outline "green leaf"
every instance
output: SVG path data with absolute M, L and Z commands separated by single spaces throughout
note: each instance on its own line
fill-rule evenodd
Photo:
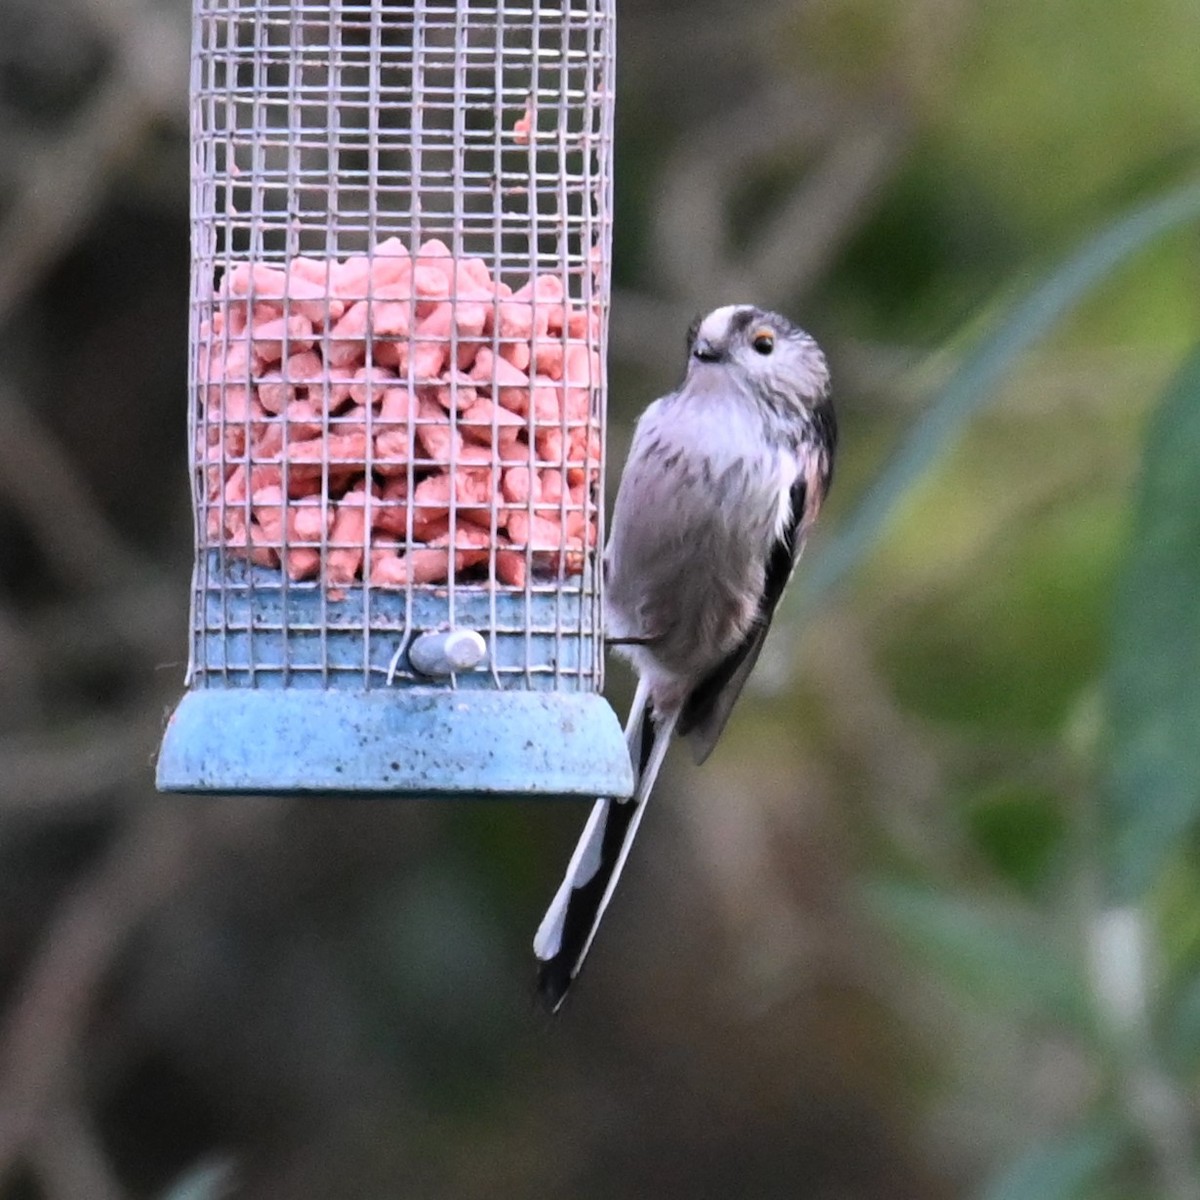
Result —
M 1135 899 L 1145 892 L 1180 839 L 1200 815 L 1200 353 L 1193 353 L 1165 396 L 1149 430 L 1134 522 L 1134 535 L 1116 597 L 1108 702 L 1111 735 L 1104 792 L 1111 821 L 1111 881 L 1119 901 Z
M 1179 995 L 1173 998 L 1165 1019 L 1160 1041 L 1164 1058 L 1171 1068 L 1179 1075 L 1192 1075 L 1200 1064 L 1200 978 L 1184 983 Z
M 1140 205 L 1093 236 L 1010 308 L 996 328 L 969 353 L 837 533 L 825 542 L 802 576 L 798 593 L 802 603 L 810 603 L 838 583 L 864 560 L 881 536 L 898 504 L 961 432 L 969 418 L 988 401 L 1006 373 L 1026 351 L 1119 266 L 1166 232 L 1200 217 L 1200 182 L 1193 182 Z
M 1071 955 L 1055 945 L 1044 920 L 1030 910 L 999 909 L 916 885 L 878 882 L 868 887 L 867 900 L 877 917 L 916 952 L 927 959 L 944 981 L 989 1004 L 1025 1015 L 1061 1020 L 1082 1028 L 1089 1022 L 1089 1010 L 1081 971 Z
M 1077 1200 L 1095 1195 L 1100 1175 L 1114 1165 L 1124 1151 L 1123 1140 L 1116 1126 L 1105 1123 L 1088 1126 L 1032 1147 L 998 1176 L 983 1193 L 983 1200 Z

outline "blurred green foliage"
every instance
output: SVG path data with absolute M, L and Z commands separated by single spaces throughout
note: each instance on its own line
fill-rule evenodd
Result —
M 1109 1124 L 1099 1122 L 1066 1136 L 1042 1142 L 1026 1151 L 984 1193 L 983 1200 L 1047 1200 L 1051 1197 L 1099 1197 L 1105 1194 L 1102 1176 L 1115 1167 L 1120 1148 L 1120 1132 Z
M 920 137 L 878 213 L 851 243 L 829 294 L 860 338 L 917 340 L 938 348 L 917 376 L 932 399 L 903 433 L 890 420 L 851 434 L 894 445 L 827 539 L 800 586 L 806 609 L 846 575 L 857 573 L 855 593 L 875 616 L 875 656 L 898 703 L 960 746 L 950 820 L 968 857 L 921 863 L 903 854 L 903 877 L 869 885 L 870 911 L 946 985 L 1011 1029 L 1056 1029 L 1071 1039 L 1091 1076 L 1079 1118 L 996 1166 L 985 1200 L 1200 1196 L 1194 1094 L 1200 1037 L 1200 875 L 1195 860 L 1200 774 L 1200 360 L 1192 357 L 1162 394 L 1121 387 L 1122 372 L 1150 346 L 1163 364 L 1194 346 L 1200 315 L 1196 278 L 1200 188 L 1172 182 L 1189 173 L 1200 131 L 1193 53 L 1200 17 L 1185 4 L 1131 3 L 1100 17 L 1081 6 L 1016 3 L 941 12 L 972 27 L 953 63 L 925 79 L 902 79 L 923 117 Z M 868 4 L 818 4 L 818 46 L 857 47 L 838 69 L 860 85 L 904 60 L 927 6 L 878 17 Z M 1139 918 L 1145 940 L 1121 957 L 1098 937 L 1115 905 Z M 1123 485 L 1148 412 L 1151 416 L 1133 506 Z M 1098 228 L 1056 267 L 1046 263 L 1083 222 Z M 1135 997 L 1133 1011 L 1111 1005 L 1123 986 Z M 1049 374 L 1074 371 L 1078 383 L 1051 384 Z
M 997 782 L 963 808 L 966 830 L 995 877 L 1036 900 L 1047 864 L 1074 844 L 1074 878 L 1061 874 L 1045 899 L 1085 877 L 1089 899 L 1066 926 L 1033 907 L 1002 913 L 994 901 L 909 883 L 872 886 L 872 909 L 948 983 L 1001 1012 L 1061 1027 L 1102 1052 L 1096 1065 L 1111 1077 L 1099 1093 L 1095 1122 L 1023 1153 L 985 1192 L 986 1200 L 1062 1200 L 1099 1194 L 1105 1177 L 1140 1162 L 1162 1197 L 1192 1197 L 1200 1186 L 1192 1107 L 1200 990 L 1200 879 L 1189 856 L 1200 817 L 1200 354 L 1196 350 L 1158 402 L 1147 435 L 1128 548 L 1120 567 L 1110 624 L 1103 567 L 1119 515 L 1110 499 L 1077 503 L 1023 539 L 1021 570 L 1000 554 L 997 570 L 977 577 L 970 605 L 935 623 L 919 618 L 893 629 L 889 666 L 898 681 L 897 695 L 932 719 L 1052 737 L 1091 678 L 1101 678 L 1106 712 L 1087 786 L 1087 837 L 1074 836 L 1046 791 Z M 856 566 L 889 526 L 891 513 L 939 459 L 968 413 L 983 404 L 1016 358 L 1128 257 L 1179 224 L 1200 221 L 1200 187 L 1190 185 L 1135 207 L 1035 286 L 964 361 L 834 539 L 809 588 L 816 592 Z M 1101 940 L 1113 914 L 1133 920 L 1131 941 Z M 960 526 L 979 528 L 969 503 L 953 515 Z M 953 503 L 947 487 L 934 486 L 933 509 Z M 987 465 L 967 452 L 966 469 L 988 477 Z

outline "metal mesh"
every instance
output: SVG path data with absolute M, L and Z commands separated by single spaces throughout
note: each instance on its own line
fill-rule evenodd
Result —
M 196 1 L 193 64 L 193 239 L 190 407 L 196 528 L 191 675 L 194 686 L 379 686 L 396 676 L 413 679 L 401 651 L 415 632 L 452 626 L 477 629 L 488 642 L 490 670 L 456 677 L 455 685 L 597 690 L 601 685 L 600 570 L 607 313 L 611 239 L 612 0 L 562 0 L 560 4 Z

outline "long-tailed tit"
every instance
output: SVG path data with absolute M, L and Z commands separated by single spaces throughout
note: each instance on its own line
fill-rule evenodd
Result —
M 539 991 L 550 1009 L 557 1010 L 582 965 L 623 868 L 673 732 L 688 736 L 698 763 L 709 755 L 761 651 L 770 622 L 830 485 L 837 434 L 826 362 L 814 339 L 781 316 L 746 304 L 718 308 L 689 329 L 687 373 L 680 388 L 651 404 L 639 420 L 617 496 L 605 558 L 608 636 L 636 669 L 639 683 L 625 729 L 637 780 L 631 801 L 598 800 L 533 944 L 540 963 Z

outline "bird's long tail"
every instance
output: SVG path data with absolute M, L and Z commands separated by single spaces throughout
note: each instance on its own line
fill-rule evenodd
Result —
M 654 713 L 646 685 L 640 681 L 624 732 L 635 770 L 634 796 L 625 802 L 603 797 L 596 802 L 571 859 L 565 876 L 534 938 L 534 951 L 540 962 L 538 992 L 549 1009 L 556 1012 L 582 966 L 616 886 L 645 811 L 645 804 L 665 757 L 677 715 L 662 720 Z

